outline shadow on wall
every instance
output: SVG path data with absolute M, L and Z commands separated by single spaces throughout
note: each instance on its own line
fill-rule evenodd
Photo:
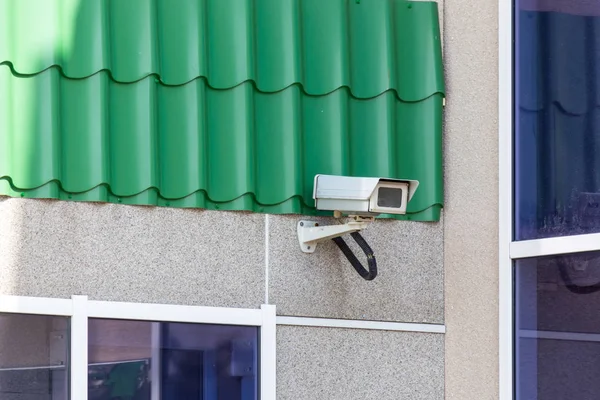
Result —
M 14 290 L 17 286 L 17 274 L 19 255 L 23 241 L 23 227 L 21 214 L 16 211 L 17 206 L 16 201 L 8 197 L 0 196 L 0 254 L 3 254 L 0 258 L 0 293 L 5 294 L 13 294 Z

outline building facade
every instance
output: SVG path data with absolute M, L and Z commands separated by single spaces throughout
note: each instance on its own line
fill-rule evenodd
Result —
M 568 287 L 593 286 L 594 266 L 571 270 L 592 272 L 573 284 L 562 281 L 551 258 L 567 253 L 582 253 L 588 263 L 597 249 L 593 211 L 583 215 L 583 226 L 557 211 L 576 192 L 583 205 L 594 204 L 595 176 L 582 173 L 594 161 L 593 93 L 583 90 L 595 85 L 595 16 L 599 10 L 592 2 L 464 0 L 413 3 L 397 0 L 307 1 L 63 1 L 0 1 L 0 239 L 0 398 L 13 400 L 198 399 L 592 399 L 595 358 L 594 293 L 576 295 Z M 300 219 L 335 225 L 331 214 L 315 212 L 310 182 L 317 173 L 419 179 L 420 186 L 404 217 L 378 219 L 362 232 L 377 257 L 379 273 L 373 281 L 362 280 L 333 241 L 321 243 L 313 254 L 302 253 L 296 236 Z M 570 223 L 563 232 L 539 233 L 550 215 Z M 559 103 L 560 116 L 543 111 Z M 566 132 L 581 132 L 572 142 Z

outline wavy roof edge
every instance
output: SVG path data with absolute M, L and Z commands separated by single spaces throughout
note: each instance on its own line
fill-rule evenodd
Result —
M 439 91 L 426 94 L 424 97 L 410 99 L 401 97 L 397 90 L 390 88 L 369 97 L 359 97 L 352 91 L 351 87 L 344 85 L 336 87 L 326 93 L 315 94 L 307 92 L 303 84 L 299 82 L 295 82 L 279 90 L 271 92 L 266 92 L 257 87 L 256 82 L 252 80 L 247 80 L 228 88 L 217 88 L 211 85 L 206 77 L 198 77 L 183 84 L 175 85 L 168 85 L 161 81 L 156 75 L 152 74 L 143 77 L 136 81 L 130 82 L 120 82 L 115 80 L 109 70 L 101 70 L 85 78 L 71 78 L 64 75 L 60 66 L 51 66 L 40 72 L 35 74 L 27 75 L 21 74 L 15 71 L 10 63 L 0 63 L 0 69 L 4 67 L 9 69 L 12 76 L 15 78 L 31 79 L 53 70 L 59 72 L 61 78 L 70 81 L 84 81 L 99 75 L 104 75 L 114 83 L 120 85 L 133 85 L 144 81 L 148 79 L 154 79 L 156 83 L 167 88 L 179 88 L 196 83 L 200 80 L 204 81 L 207 88 L 216 91 L 227 91 L 238 88 L 245 85 L 251 84 L 253 88 L 258 93 L 269 95 L 274 95 L 285 91 L 293 87 L 299 87 L 304 95 L 312 97 L 324 97 L 341 90 L 347 90 L 350 96 L 358 100 L 372 100 L 391 92 L 395 93 L 395 96 L 399 101 L 407 103 L 414 103 L 424 101 L 435 95 L 441 95 L 445 97 L 445 91 Z
M 424 100 L 436 94 L 441 94 L 445 96 L 445 88 L 442 84 L 440 89 L 430 92 L 423 91 L 419 97 L 412 96 L 404 96 L 394 86 L 390 85 L 368 94 L 361 95 L 352 90 L 351 86 L 344 84 L 337 86 L 332 85 L 328 90 L 316 93 L 309 91 L 301 81 L 294 81 L 279 89 L 270 91 L 261 89 L 255 80 L 249 79 L 240 82 L 232 86 L 226 87 L 218 87 L 211 83 L 207 77 L 203 76 L 198 76 L 183 83 L 171 84 L 164 81 L 159 74 L 153 73 L 149 73 L 134 81 L 120 81 L 114 78 L 112 71 L 105 69 L 99 70 L 85 77 L 70 77 L 64 74 L 63 68 L 58 65 L 52 65 L 38 72 L 30 74 L 21 73 L 15 70 L 12 62 L 1 62 L 0 67 L 4 66 L 8 67 L 15 78 L 31 78 L 53 69 L 58 70 L 63 78 L 69 80 L 83 80 L 88 79 L 96 75 L 105 73 L 113 82 L 125 85 L 134 84 L 149 78 L 153 78 L 158 83 L 166 87 L 178 87 L 187 85 L 199 80 L 204 80 L 209 88 L 223 91 L 233 89 L 250 82 L 258 92 L 266 94 L 275 94 L 284 91 L 290 87 L 297 86 L 301 88 L 304 94 L 311 96 L 325 96 L 345 87 L 353 97 L 362 100 L 367 100 L 375 98 L 387 92 L 394 92 L 400 101 L 409 102 L 416 102 Z
M 119 196 L 112 193 L 107 185 L 99 185 L 87 191 L 79 193 L 72 193 L 62 190 L 59 182 L 51 181 L 37 188 L 23 190 L 13 187 L 9 178 L 0 177 L 0 196 L 19 198 L 60 200 L 95 203 L 107 203 L 138 206 L 147 206 L 228 211 L 269 213 L 270 214 L 281 214 L 331 216 L 333 212 L 325 211 L 319 211 L 304 202 L 301 196 L 293 196 L 277 204 L 258 204 L 253 193 L 247 193 L 229 201 L 217 202 L 210 200 L 204 190 L 199 190 L 177 199 L 169 199 L 162 197 L 156 188 L 149 188 L 133 196 Z M 403 215 L 380 214 L 379 218 L 430 222 L 439 221 L 442 207 L 442 202 L 436 202 L 422 210 L 410 211 Z

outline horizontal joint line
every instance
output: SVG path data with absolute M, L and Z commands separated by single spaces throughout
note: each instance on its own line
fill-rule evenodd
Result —
M 335 319 L 286 316 L 277 316 L 276 321 L 277 325 L 301 326 L 339 328 L 354 329 L 381 330 L 443 334 L 445 333 L 446 329 L 445 325 L 441 324 L 425 324 L 413 323 L 391 322 L 377 321 L 357 320 Z

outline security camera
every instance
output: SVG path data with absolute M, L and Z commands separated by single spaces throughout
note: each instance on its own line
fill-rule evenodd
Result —
M 339 217 L 343 214 L 350 216 L 350 221 L 341 225 L 319 226 L 317 222 L 304 220 L 298 222 L 297 232 L 301 250 L 306 253 L 314 252 L 317 244 L 326 240 L 337 238 L 345 234 L 358 232 L 365 228 L 373 221 L 374 217 L 382 213 L 395 214 L 405 214 L 407 204 L 413 196 L 419 184 L 417 180 L 383 178 L 355 177 L 328 175 L 315 175 L 313 196 L 318 210 L 327 210 L 334 211 L 334 216 Z
M 419 184 L 417 180 L 381 178 L 337 176 L 336 175 L 315 175 L 313 196 L 317 210 L 330 210 L 349 215 L 366 216 L 375 216 L 382 213 L 395 214 L 405 214 L 407 205 L 413 196 Z
M 373 251 L 359 232 L 367 227 L 380 213 L 397 214 L 405 214 L 408 203 L 412 198 L 419 184 L 417 180 L 365 177 L 355 177 L 328 175 L 315 175 L 313 196 L 317 210 L 331 210 L 338 219 L 344 213 L 351 218 L 345 224 L 324 226 L 320 226 L 317 222 L 304 220 L 297 222 L 297 235 L 301 250 L 305 253 L 313 253 L 318 243 L 328 240 L 333 240 L 360 276 L 366 280 L 373 280 L 377 275 L 377 262 Z M 341 236 L 349 233 L 367 257 L 368 269 L 363 266 Z

